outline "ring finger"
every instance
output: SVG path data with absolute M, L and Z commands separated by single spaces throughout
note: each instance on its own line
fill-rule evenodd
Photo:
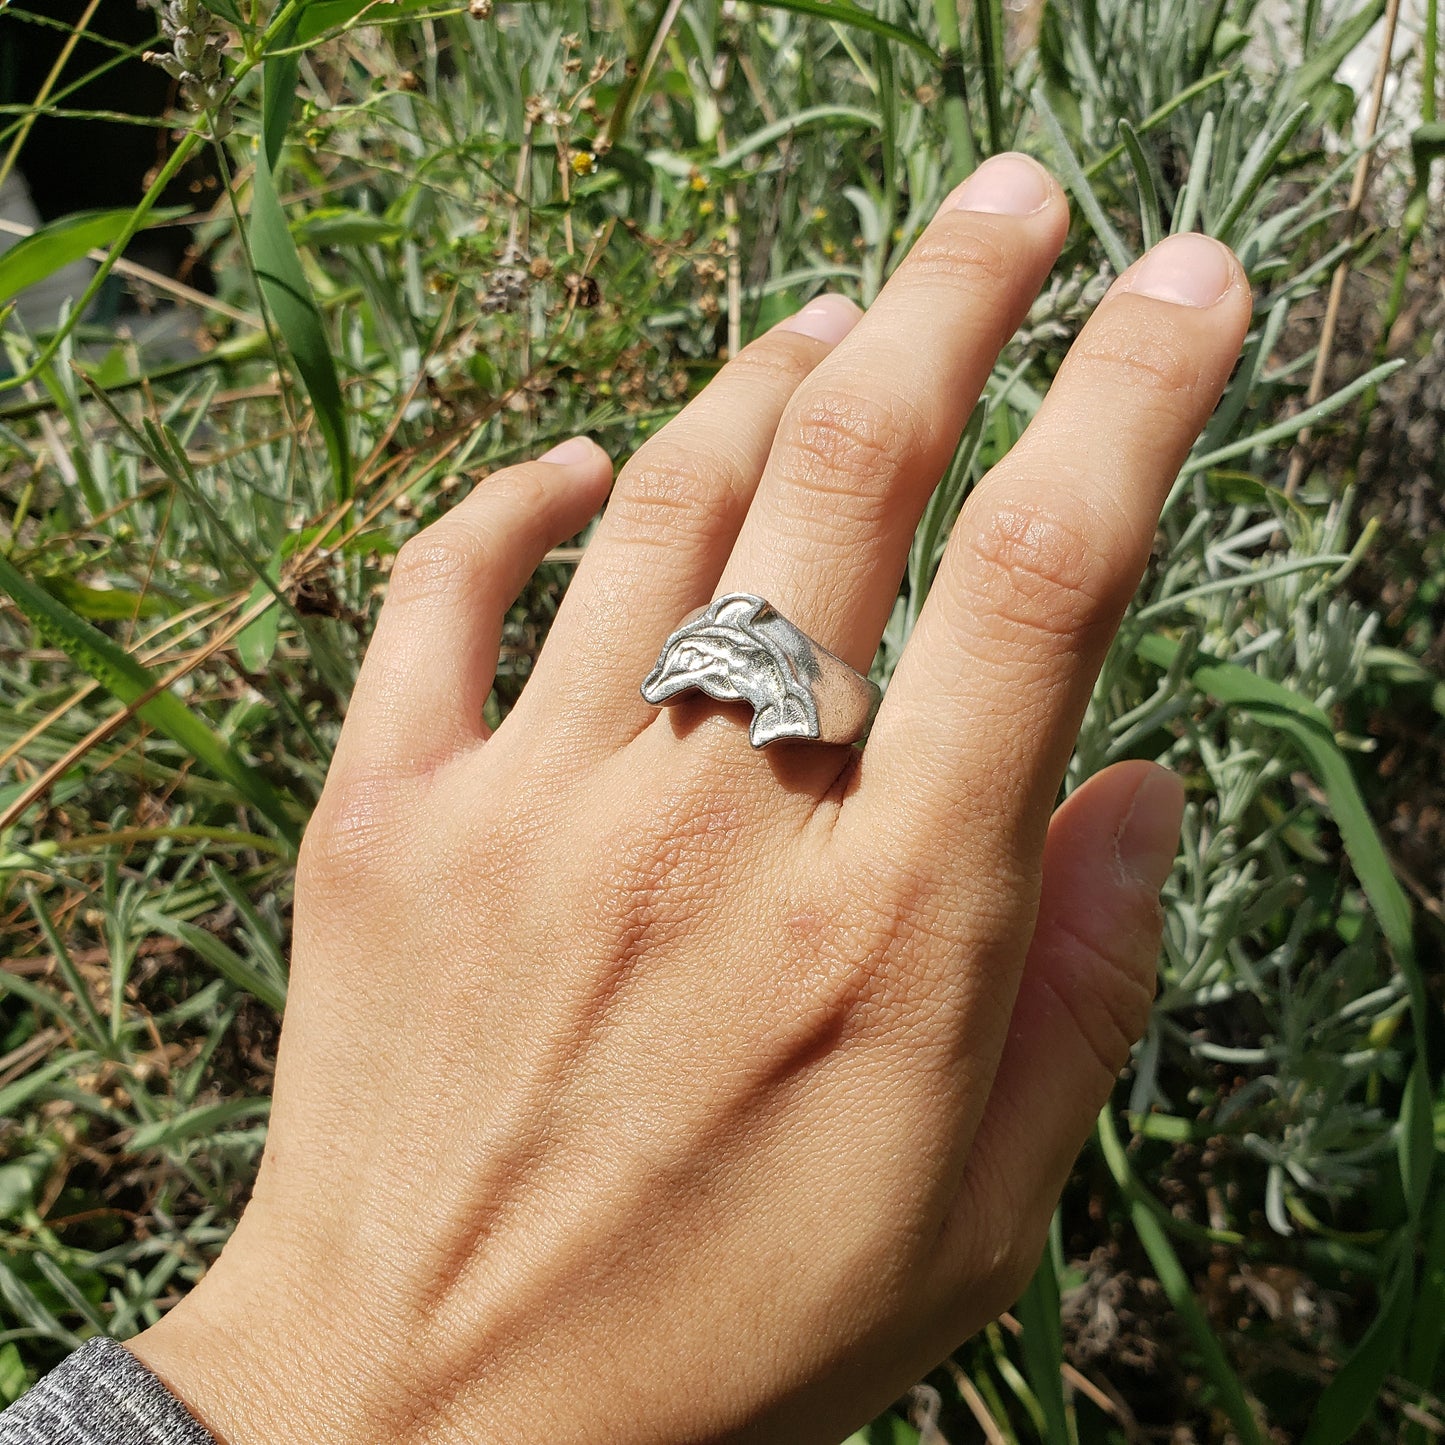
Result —
M 751 499 L 785 405 L 799 383 L 854 326 L 862 312 L 843 296 L 824 294 L 744 348 L 676 419 L 641 447 L 622 470 L 603 517 L 567 593 L 527 693 L 545 709 L 555 689 L 568 699 L 568 715 L 586 725 L 569 728 L 568 747 L 574 752 L 590 737 L 596 746 L 611 747 L 635 734 L 652 716 L 637 689 L 664 636 L 684 614 L 708 600 Z M 583 666 L 590 685 L 579 698 L 574 675 Z

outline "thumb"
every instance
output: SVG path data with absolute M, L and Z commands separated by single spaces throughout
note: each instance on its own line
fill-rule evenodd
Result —
M 1184 787 L 1174 773 L 1148 762 L 1125 762 L 1110 767 L 1081 786 L 1053 815 L 1045 845 L 1040 907 L 1003 1054 L 971 1153 L 961 1206 L 977 1217 L 1031 1221 L 1042 1234 L 1080 1148 L 1146 1024 L 1153 1001 L 1163 918 L 1158 896 L 1176 857 L 1184 804 Z M 1008 1198 L 980 1199 L 978 1191 L 1007 1192 Z

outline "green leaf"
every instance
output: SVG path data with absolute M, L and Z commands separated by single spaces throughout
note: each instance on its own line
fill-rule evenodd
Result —
M 136 593 L 124 587 L 96 588 L 81 584 L 67 577 L 37 579 L 46 590 L 78 615 L 91 621 L 126 621 L 139 617 L 157 616 L 166 610 L 164 601 L 152 592 Z
M 314 0 L 301 11 L 296 24 L 293 40 L 298 45 L 308 45 L 329 32 L 343 28 L 359 17 L 369 26 L 397 21 L 418 13 L 439 8 L 439 0 L 386 0 L 382 3 L 370 3 L 366 0 Z
M 1135 1176 L 1117 1132 L 1110 1105 L 1099 1116 L 1097 1134 L 1105 1161 L 1128 1205 L 1136 1233 L 1175 1312 L 1192 1337 L 1205 1371 L 1214 1388 L 1220 1405 L 1246 1445 L 1265 1445 L 1265 1438 L 1250 1402 L 1191 1286 L 1190 1280 L 1160 1219 L 1161 1207 L 1144 1189 Z
M 150 925 L 183 943 L 225 978 L 280 1014 L 284 1012 L 286 994 L 284 985 L 269 976 L 207 930 L 187 921 L 173 918 L 157 909 L 146 909 L 143 914 Z
M 260 812 L 293 847 L 299 844 L 299 830 L 292 810 L 262 775 L 238 757 L 230 745 L 171 693 L 160 688 L 160 681 L 147 667 L 44 590 L 25 578 L 8 559 L 0 556 L 0 584 L 45 639 L 65 652 L 73 663 L 125 705 L 133 708 L 140 718 L 180 746 L 204 768 L 236 789 L 243 799 Z
M 1398 1135 L 1399 1164 L 1411 1221 L 1403 1233 L 1411 1240 L 1428 1195 L 1433 1146 L 1425 1068 L 1428 1005 L 1424 981 L 1415 953 L 1410 903 L 1396 877 L 1346 758 L 1323 711 L 1283 686 L 1239 666 L 1198 654 L 1189 665 L 1193 683 L 1219 702 L 1244 709 L 1255 722 L 1282 734 L 1294 744 L 1326 795 L 1346 853 L 1408 989 L 1417 1053 L 1405 1093 Z M 1413 1246 L 1400 1244 L 1401 1253 L 1375 1321 L 1319 1401 L 1303 1445 L 1344 1445 L 1369 1411 L 1387 1374 L 1393 1369 L 1406 1335 L 1413 1294 Z M 1179 655 L 1181 644 L 1157 634 L 1141 639 L 1137 652 L 1147 660 L 1168 671 Z
M 269 664 L 279 637 L 280 610 L 274 595 L 283 560 L 278 552 L 266 563 L 264 578 L 258 578 L 247 597 L 242 612 L 248 612 L 265 599 L 270 604 L 235 636 L 234 642 L 241 664 L 250 673 L 261 673 Z
M 825 104 L 804 109 L 761 128 L 741 140 L 708 166 L 710 170 L 725 171 L 737 166 L 750 155 L 769 148 L 778 140 L 820 125 L 835 131 L 846 125 L 878 130 L 882 122 L 878 113 L 847 105 Z
M 1015 1313 L 1022 1328 L 1021 1343 L 1026 1377 L 1043 1413 L 1048 1445 L 1071 1445 L 1072 1437 L 1063 1385 L 1062 1368 L 1064 1363 L 1059 1286 L 1052 1250 L 1046 1249 L 1028 1288 L 1015 1306 Z
M 1369 0 L 1360 10 L 1335 27 L 1326 39 L 1293 74 L 1293 90 L 1303 99 L 1315 99 L 1313 93 L 1321 86 L 1329 83 L 1346 57 L 1363 39 L 1384 13 L 1386 0 Z
M 0 256 L 0 304 L 72 263 L 83 258 L 92 250 L 109 246 L 124 233 L 133 216 L 133 208 L 77 213 L 41 227 Z M 184 213 L 183 209 L 152 212 L 152 222 L 171 219 Z
M 7 1405 L 15 1400 L 29 1387 L 30 1379 L 17 1345 L 12 1341 L 0 1347 L 0 1406 Z
M 1424 983 L 1415 955 L 1412 917 L 1408 900 L 1396 877 L 1345 756 L 1336 741 L 1327 716 L 1314 705 L 1282 685 L 1235 664 L 1219 661 L 1199 652 L 1191 662 L 1190 671 L 1195 685 L 1221 703 L 1245 709 L 1255 722 L 1285 735 L 1295 744 L 1327 796 L 1344 848 L 1409 988 L 1416 1025 L 1423 1030 L 1427 1009 Z M 1138 655 L 1167 671 L 1179 656 L 1180 643 L 1161 634 L 1152 634 L 1138 642 Z
M 922 35 L 883 19 L 844 0 L 761 0 L 769 8 L 780 9 L 828 20 L 835 23 L 858 28 L 903 44 L 941 65 L 942 58 Z
M 264 79 L 266 120 L 262 143 L 257 148 L 248 239 L 263 298 L 312 402 L 329 457 L 337 499 L 344 500 L 351 495 L 351 461 L 344 406 L 337 373 L 320 312 L 304 272 L 275 187 L 271 149 L 278 150 L 289 108 L 276 99 L 279 87 L 294 83 L 294 57 L 284 56 L 267 60 Z
M 408 228 L 398 221 L 379 215 L 345 207 L 327 207 L 308 212 L 291 225 L 292 236 L 300 243 L 315 246 L 348 246 L 391 243 L 405 238 Z
M 1161 238 L 1161 211 L 1158 187 L 1155 179 L 1153 166 L 1133 126 L 1122 117 L 1117 125 L 1134 171 L 1139 197 L 1139 209 L 1143 249 L 1151 249 Z
M 1347 1445 L 1373 1409 L 1408 1333 L 1415 1290 L 1413 1237 L 1407 1229 L 1395 1238 L 1392 1258 L 1378 1314 L 1352 1354 L 1320 1397 L 1301 1445 Z
M 137 1129 L 127 1145 L 131 1152 L 170 1147 L 212 1134 L 222 1127 L 242 1119 L 264 1117 L 269 1114 L 270 1100 L 261 1098 L 235 1098 L 187 1110 L 168 1119 L 156 1120 Z
M 1043 121 L 1053 147 L 1059 172 L 1089 223 L 1116 273 L 1124 272 L 1133 260 L 1119 234 L 1108 218 L 1086 174 L 1078 162 L 1061 123 L 1049 102 L 1043 86 L 1038 84 L 1032 94 L 1033 103 Z

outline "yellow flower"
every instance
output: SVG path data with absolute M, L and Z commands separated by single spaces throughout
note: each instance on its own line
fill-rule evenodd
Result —
M 597 168 L 595 155 L 589 150 L 580 149 L 573 152 L 571 158 L 571 168 L 575 175 L 580 177 L 592 174 Z

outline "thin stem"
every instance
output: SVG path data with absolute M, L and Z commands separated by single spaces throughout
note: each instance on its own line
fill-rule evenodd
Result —
M 100 0 L 91 0 L 74 26 L 40 89 L 30 113 L 22 124 L 0 165 L 0 188 L 4 185 L 15 164 L 20 151 L 49 96 L 99 6 Z
M 1422 80 L 1421 123 L 1432 124 L 1437 118 L 1438 46 L 1438 0 L 1427 0 L 1422 48 Z
M 1371 93 L 1364 144 L 1356 168 L 1346 209 L 1346 238 L 1352 239 L 1358 223 L 1368 185 L 1375 138 L 1381 117 L 1385 84 L 1389 73 L 1401 0 L 1389 0 L 1385 16 L 1380 56 Z M 1345 284 L 1351 268 L 1348 257 L 1339 263 L 1333 275 L 1315 362 L 1306 398 L 1306 409 L 1318 403 L 1323 396 Z M 1308 461 L 1307 449 L 1311 433 L 1306 427 L 1297 438 L 1284 489 L 1287 496 L 1293 496 L 1303 478 Z
M 958 183 L 977 166 L 977 153 L 969 117 L 961 31 L 956 0 L 934 0 L 934 9 L 940 38 L 941 62 L 940 78 L 944 94 L 943 110 L 948 149 L 948 178 L 950 185 Z

